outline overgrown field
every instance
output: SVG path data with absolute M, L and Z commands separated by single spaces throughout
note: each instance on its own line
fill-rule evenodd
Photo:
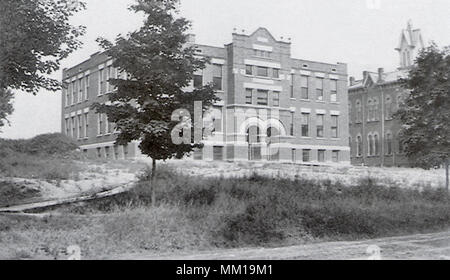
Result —
M 184 175 L 165 167 L 159 170 L 155 185 L 157 205 L 151 205 L 151 192 L 148 173 L 142 177 L 139 184 L 132 191 L 100 200 L 53 209 L 45 209 L 56 215 L 42 218 L 0 215 L 0 258 L 43 258 L 57 256 L 57 251 L 75 243 L 81 247 L 83 256 L 87 258 L 99 258 L 116 254 L 144 252 L 160 253 L 220 248 L 261 246 L 270 247 L 333 240 L 352 240 L 441 230 L 450 227 L 450 197 L 445 190 L 436 188 L 410 189 L 381 186 L 374 180 L 369 178 L 362 179 L 354 186 L 344 186 L 337 182 L 259 176 L 255 174 L 242 178 L 208 178 Z
M 0 177 L 11 177 L 33 179 L 56 180 L 65 180 L 77 177 L 80 169 L 72 160 L 78 158 L 74 152 L 78 147 L 72 140 L 61 134 L 45 134 L 26 140 L 10 140 L 0 139 Z

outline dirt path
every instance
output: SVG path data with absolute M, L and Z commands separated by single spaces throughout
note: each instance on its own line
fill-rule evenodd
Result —
M 372 245 L 378 246 L 381 250 L 380 255 L 381 259 L 402 259 L 450 260 L 450 231 L 440 232 L 441 233 L 422 234 L 407 236 L 384 238 L 371 240 L 350 242 L 331 242 L 278 248 L 263 249 L 265 248 L 220 250 L 205 252 L 201 252 L 190 254 L 166 255 L 145 255 L 141 254 L 116 256 L 110 258 L 119 259 L 151 259 L 200 260 L 223 259 L 227 260 L 238 259 L 250 260 L 255 259 L 261 260 L 262 259 L 268 260 L 287 259 L 292 260 L 301 259 L 317 259 L 321 260 L 328 259 L 355 259 L 363 260 L 367 259 L 371 256 L 367 251 L 368 247 Z

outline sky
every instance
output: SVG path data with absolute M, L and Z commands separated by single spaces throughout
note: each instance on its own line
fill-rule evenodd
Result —
M 348 64 L 349 76 L 361 77 L 364 70 L 375 71 L 381 66 L 387 71 L 395 70 L 399 61 L 398 55 L 393 48 L 397 46 L 401 30 L 405 28 L 408 20 L 412 20 L 413 28 L 421 28 L 425 43 L 434 41 L 440 46 L 450 46 L 450 1 L 444 0 L 266 0 L 181 0 L 180 14 L 193 22 L 191 33 L 196 34 L 196 43 L 218 46 L 231 42 L 231 34 L 234 28 L 251 33 L 259 27 L 266 27 L 275 38 L 292 38 L 292 57 L 332 63 L 343 62 Z M 61 69 L 68 68 L 89 58 L 91 54 L 100 50 L 95 38 L 102 37 L 112 40 L 119 34 L 125 34 L 139 28 L 143 18 L 126 9 L 135 0 L 85 0 L 88 9 L 74 16 L 70 21 L 76 25 L 83 25 L 87 27 L 87 33 L 82 39 L 84 45 L 62 62 Z M 61 104 L 61 93 L 41 91 L 36 96 L 16 91 L 14 103 L 15 112 L 9 117 L 12 126 L 2 128 L 0 138 L 29 138 L 43 133 L 60 132 Z M 62 75 L 61 70 L 51 76 L 59 80 Z

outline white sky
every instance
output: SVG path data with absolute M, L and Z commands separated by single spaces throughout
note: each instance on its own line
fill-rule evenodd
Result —
M 379 9 L 371 9 L 367 0 L 227 0 L 181 0 L 181 14 L 193 22 L 192 33 L 196 34 L 197 43 L 221 46 L 230 42 L 233 28 L 244 29 L 249 33 L 254 31 L 258 27 L 265 27 L 276 37 L 292 37 L 292 57 L 333 63 L 344 62 L 349 65 L 349 75 L 360 78 L 363 70 L 375 71 L 379 67 L 384 67 L 386 71 L 395 70 L 399 59 L 394 49 L 397 45 L 401 29 L 405 28 L 408 18 L 412 20 L 414 28 L 420 28 L 426 43 L 433 39 L 439 46 L 450 45 L 450 0 L 371 0 L 380 2 Z M 138 28 L 142 19 L 126 9 L 134 0 L 84 0 L 87 4 L 87 10 L 78 14 L 72 19 L 72 23 L 87 25 L 87 33 L 83 38 L 84 46 L 63 62 L 61 68 L 72 66 L 88 58 L 90 54 L 100 50 L 94 39 L 101 36 L 113 40 L 117 34 L 131 31 Z M 60 131 L 61 101 L 60 92 L 54 93 L 42 91 L 36 96 L 18 92 L 14 101 L 15 113 L 10 117 L 11 127 L 4 127 L 0 137 L 5 138 L 28 138 L 43 133 Z M 52 76 L 59 79 L 62 75 L 60 70 Z

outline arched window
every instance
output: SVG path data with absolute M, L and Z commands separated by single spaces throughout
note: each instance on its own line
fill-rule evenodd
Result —
M 374 153 L 373 155 L 379 155 L 379 136 L 376 132 L 373 137 L 374 137 L 374 140 L 373 145 L 374 145 L 373 149 Z
M 360 100 L 357 100 L 356 103 L 356 122 L 358 123 L 362 122 L 362 105 Z
M 372 134 L 369 134 L 368 137 L 368 156 L 373 156 L 374 154 L 374 138 Z
M 372 121 L 372 99 L 368 99 L 367 104 L 367 121 Z
M 361 135 L 358 135 L 356 141 L 356 153 L 357 157 L 361 157 L 362 155 L 362 139 Z
M 392 145 L 393 139 L 392 134 L 391 132 L 387 132 L 386 135 L 386 155 L 392 155 Z
M 372 116 L 372 117 L 374 121 L 378 121 L 379 119 L 379 102 L 378 98 L 374 97 L 376 98 L 373 98 L 373 104 L 372 104 L 373 106 L 372 111 L 373 109 Z

